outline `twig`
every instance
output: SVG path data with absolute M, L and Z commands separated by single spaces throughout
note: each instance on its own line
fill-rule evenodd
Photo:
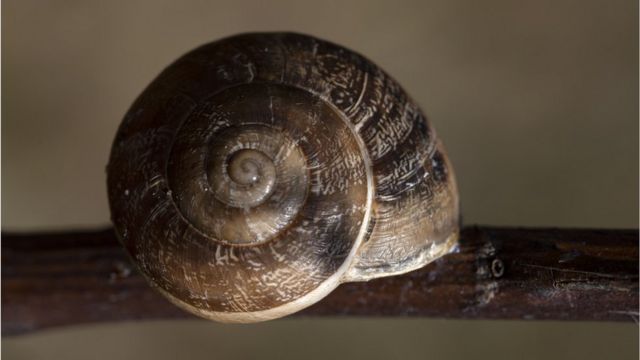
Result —
M 456 251 L 422 269 L 408 274 L 361 283 L 344 284 L 321 302 L 303 311 L 302 315 L 332 316 L 341 315 L 372 316 L 422 316 L 448 318 L 531 319 L 617 321 L 638 321 L 638 231 L 632 230 L 519 229 L 473 226 L 463 230 L 459 247 Z M 12 335 L 57 326 L 94 322 L 152 319 L 192 318 L 151 289 L 131 265 L 111 229 L 98 231 L 43 234 L 2 234 L 2 335 Z

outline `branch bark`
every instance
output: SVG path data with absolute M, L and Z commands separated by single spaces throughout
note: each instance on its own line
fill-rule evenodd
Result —
M 463 230 L 458 250 L 424 268 L 404 275 L 374 280 L 364 283 L 343 284 L 324 300 L 300 313 L 304 316 L 420 316 L 445 318 L 524 319 L 619 321 L 638 320 L 638 230 L 596 230 L 504 228 L 471 226 Z M 24 333 L 55 326 L 126 320 L 193 318 L 157 294 L 133 268 L 111 229 L 99 231 L 39 234 L 2 234 L 2 336 Z

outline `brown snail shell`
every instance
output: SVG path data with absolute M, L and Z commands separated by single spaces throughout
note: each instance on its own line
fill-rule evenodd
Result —
M 272 319 L 292 313 L 319 301 L 342 282 L 364 280 L 407 272 L 419 268 L 451 250 L 458 237 L 458 198 L 453 172 L 440 142 L 420 110 L 395 81 L 364 57 L 334 44 L 307 36 L 288 33 L 241 34 L 205 45 L 186 54 L 163 71 L 138 98 L 127 113 L 114 142 L 108 167 L 108 190 L 113 222 L 122 244 L 150 283 L 177 305 L 202 317 L 228 322 L 250 322 Z

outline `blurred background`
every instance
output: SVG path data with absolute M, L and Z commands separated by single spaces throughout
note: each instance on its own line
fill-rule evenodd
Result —
M 2 8 L 2 231 L 27 231 L 100 227 L 109 224 L 104 168 L 116 129 L 133 98 L 171 61 L 200 44 L 240 32 L 286 30 L 306 33 L 341 44 L 365 55 L 393 75 L 419 103 L 445 143 L 457 173 L 465 223 L 505 225 L 605 228 L 638 228 L 638 2 L 626 0 L 590 1 L 258 1 L 92 1 L 4 0 Z M 349 318 L 345 319 L 287 319 L 255 325 L 224 325 L 200 321 L 127 323 L 64 328 L 2 340 L 2 355 L 8 359 L 111 359 L 280 358 L 459 359 L 638 359 L 638 324 Z

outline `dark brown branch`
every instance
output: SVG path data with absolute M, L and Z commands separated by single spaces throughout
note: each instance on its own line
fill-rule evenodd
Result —
M 638 234 L 636 230 L 577 230 L 468 227 L 463 230 L 459 250 L 422 269 L 405 275 L 375 280 L 365 283 L 344 284 L 319 303 L 304 311 L 301 315 L 416 316 L 455 318 L 588 320 L 638 320 Z M 2 335 L 17 334 L 55 326 L 94 322 L 146 319 L 186 318 L 193 317 L 172 305 L 148 286 L 142 277 L 133 269 L 111 230 L 89 232 L 29 235 L 2 234 Z

